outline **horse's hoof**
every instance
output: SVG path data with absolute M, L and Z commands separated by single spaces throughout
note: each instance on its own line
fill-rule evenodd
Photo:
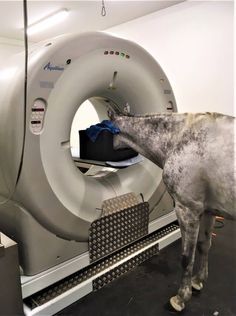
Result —
M 201 291 L 203 288 L 203 283 L 200 281 L 195 280 L 197 279 L 192 279 L 191 284 L 193 288 L 194 289 L 198 291 Z
M 185 304 L 184 303 L 180 298 L 179 296 L 175 296 L 171 298 L 170 301 L 171 306 L 178 312 L 180 312 L 185 308 Z

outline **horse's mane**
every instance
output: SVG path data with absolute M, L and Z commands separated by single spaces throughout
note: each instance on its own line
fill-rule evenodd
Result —
M 154 118 L 163 117 L 182 116 L 193 116 L 191 117 L 207 116 L 211 117 L 215 119 L 221 117 L 226 116 L 228 116 L 221 113 L 213 112 L 202 112 L 196 113 L 186 112 L 182 113 L 174 112 L 163 112 L 159 113 L 153 113 L 135 114 L 128 113 L 126 114 L 119 114 L 122 116 L 132 117 L 143 118 Z

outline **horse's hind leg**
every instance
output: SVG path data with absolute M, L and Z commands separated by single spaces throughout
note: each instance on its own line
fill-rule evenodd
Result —
M 203 287 L 203 282 L 207 280 L 208 274 L 208 256 L 209 250 L 211 246 L 211 238 L 215 220 L 215 216 L 211 215 L 210 213 L 206 211 L 202 216 L 200 226 L 199 236 L 198 238 L 197 247 L 200 256 L 199 267 L 198 273 L 192 278 L 192 287 L 197 290 L 201 290 Z
M 185 302 L 191 299 L 192 293 L 192 287 L 191 283 L 193 266 L 194 265 L 195 253 L 197 241 L 199 230 L 199 226 L 200 222 L 197 210 L 191 210 L 187 207 L 183 206 L 178 203 L 175 208 L 177 217 L 180 225 L 181 233 L 183 235 L 182 244 L 182 264 L 183 272 L 180 287 L 178 291 L 178 294 L 170 299 L 170 303 L 174 309 L 178 311 L 182 311 L 185 307 Z

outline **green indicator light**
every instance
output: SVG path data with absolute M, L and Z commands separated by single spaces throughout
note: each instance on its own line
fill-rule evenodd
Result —
M 125 54 L 123 53 L 119 54 L 123 57 L 125 57 Z

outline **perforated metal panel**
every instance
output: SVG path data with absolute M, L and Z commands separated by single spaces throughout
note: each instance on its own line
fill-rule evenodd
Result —
M 119 277 L 120 276 L 131 270 L 140 264 L 159 252 L 159 248 L 157 243 L 157 245 L 153 246 L 134 257 L 104 274 L 93 281 L 93 290 L 97 290 L 108 284 Z
M 90 228 L 89 239 L 89 249 L 90 261 L 93 262 L 98 260 L 110 254 L 144 236 L 148 234 L 149 212 L 149 205 L 146 201 L 138 204 L 116 212 L 102 217 L 92 223 Z M 119 206 L 120 200 L 117 205 Z
M 121 275 L 131 270 L 136 266 L 154 255 L 158 252 L 158 242 L 154 245 L 135 256 L 135 254 L 135 253 L 148 246 L 171 233 L 179 229 L 177 225 L 171 224 L 162 229 L 155 232 L 130 245 L 114 254 L 79 271 L 35 294 L 25 299 L 24 302 L 31 310 L 46 303 L 58 296 L 89 279 L 92 279 L 93 285 L 93 289 L 96 290 L 104 286 Z M 118 262 L 133 254 L 134 257 L 122 263 L 113 269 L 112 266 L 118 264 Z M 103 270 L 105 273 L 96 278 L 97 273 L 102 273 Z M 111 267 L 110 272 L 105 272 L 108 268 Z
M 135 193 L 131 192 L 120 196 L 103 201 L 102 206 L 102 216 L 104 216 L 109 215 L 122 210 L 136 205 L 139 204 L 138 198 L 136 197 Z

